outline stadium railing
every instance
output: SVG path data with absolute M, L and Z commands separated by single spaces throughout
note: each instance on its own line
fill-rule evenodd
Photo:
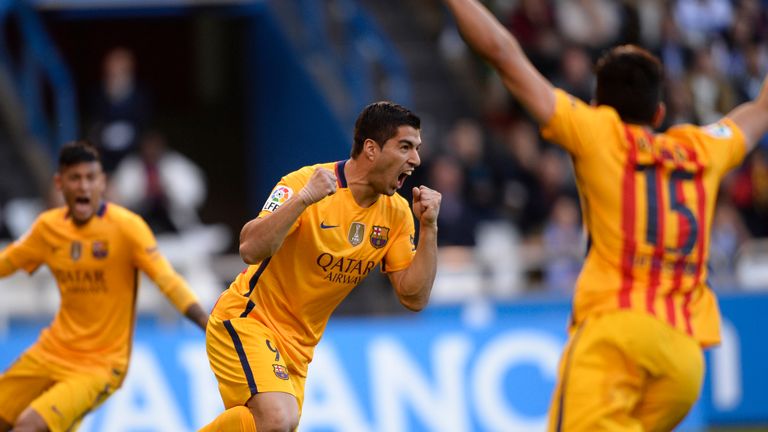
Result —
M 75 91 L 69 71 L 47 33 L 37 12 L 24 0 L 0 0 L 0 66 L 8 71 L 13 80 L 24 108 L 26 125 L 30 131 L 51 155 L 55 154 L 62 143 L 76 138 L 78 119 Z M 13 36 L 18 38 L 20 47 L 10 47 L 9 29 L 16 29 L 18 34 Z M 46 103 L 46 92 L 50 88 L 52 104 L 50 117 Z M 14 55 L 18 49 L 18 56 Z M 15 26 L 10 24 L 15 21 Z

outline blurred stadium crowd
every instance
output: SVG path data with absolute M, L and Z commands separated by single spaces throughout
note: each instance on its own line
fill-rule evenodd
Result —
M 439 222 L 440 266 L 433 297 L 435 302 L 451 303 L 481 298 L 510 299 L 529 294 L 569 297 L 584 255 L 587 240 L 581 226 L 577 192 L 566 153 L 541 139 L 534 125 L 511 99 L 496 75 L 467 48 L 439 1 L 409 0 L 408 12 L 418 16 L 437 47 L 444 64 L 434 66 L 450 70 L 456 88 L 440 90 L 462 92 L 473 114 L 453 121 L 444 131 L 426 131 L 421 166 L 401 193 L 409 196 L 408 186 L 426 184 L 444 194 Z M 755 97 L 768 70 L 768 0 L 492 0 L 486 2 L 518 38 L 533 62 L 554 84 L 589 102 L 593 84 L 592 64 L 606 47 L 624 43 L 640 44 L 660 56 L 666 68 L 665 98 L 668 112 L 664 128 L 683 122 L 706 124 L 722 117 L 736 104 Z M 152 130 L 152 99 L 136 78 L 133 52 L 117 47 L 104 57 L 101 88 L 88 97 L 85 132 L 105 153 L 105 167 L 110 174 L 109 198 L 143 215 L 170 250 L 169 257 L 185 257 L 182 267 L 193 284 L 218 278 L 210 293 L 202 293 L 203 302 L 211 302 L 242 265 L 230 244 L 236 233 L 201 223 L 198 212 L 206 199 L 205 166 L 198 166 L 183 154 L 182 146 L 169 143 L 162 131 Z M 768 142 L 764 142 L 724 183 L 715 216 L 711 248 L 712 283 L 716 289 L 731 290 L 768 286 L 768 275 L 763 271 L 768 255 Z M 0 241 L 10 241 L 40 208 L 17 203 L 5 203 L 0 220 Z M 363 298 L 350 311 L 398 310 L 380 305 L 383 297 L 376 295 Z M 202 243 L 212 246 L 189 259 L 190 251 Z M 223 270 L 203 273 L 213 259 Z

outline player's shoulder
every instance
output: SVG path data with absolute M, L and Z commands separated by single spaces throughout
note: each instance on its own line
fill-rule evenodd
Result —
M 405 198 L 398 193 L 396 193 L 391 196 L 386 196 L 387 206 L 391 208 L 397 217 L 400 217 L 404 215 L 410 216 L 411 212 L 409 203 Z
M 132 211 L 118 204 L 111 202 L 105 202 L 103 211 L 105 217 L 117 220 L 131 220 L 136 218 L 140 218 L 140 216 Z
M 667 135 L 681 139 L 704 139 L 727 140 L 734 138 L 739 132 L 736 124 L 728 119 L 724 118 L 716 122 L 701 126 L 693 124 L 681 124 L 670 127 L 666 132 Z
M 53 223 L 60 220 L 64 220 L 67 218 L 68 210 L 67 206 L 63 206 L 45 210 L 40 213 L 37 218 L 37 221 L 47 223 Z
M 596 116 L 616 122 L 621 122 L 621 118 L 615 108 L 611 106 L 603 104 L 599 105 L 594 105 L 583 100 L 573 95 L 562 89 L 558 88 L 555 89 L 556 101 L 560 110 L 566 110 L 577 111 L 581 113 L 591 113 Z
M 120 229 L 127 229 L 129 230 L 137 226 L 142 226 L 146 225 L 144 219 L 136 213 L 124 207 L 114 203 L 110 202 L 104 204 L 103 217 Z
M 324 168 L 330 170 L 334 170 L 336 163 L 334 162 L 325 162 L 311 165 L 304 166 L 284 176 L 284 178 L 289 179 L 294 179 L 303 183 L 306 183 L 314 172 L 319 168 Z
M 407 200 L 398 192 L 397 192 L 390 197 L 389 198 L 390 200 L 394 206 L 401 208 L 410 209 L 409 204 Z
M 33 229 L 40 229 L 45 227 L 54 229 L 66 223 L 68 219 L 68 208 L 64 206 L 45 210 L 38 215 L 34 222 Z

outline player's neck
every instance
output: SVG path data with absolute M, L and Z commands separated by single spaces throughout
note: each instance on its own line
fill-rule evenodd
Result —
M 375 203 L 380 196 L 373 187 L 369 179 L 369 167 L 357 160 L 350 158 L 344 167 L 344 173 L 347 180 L 347 186 L 350 190 L 354 199 L 359 206 L 363 208 L 369 207 Z

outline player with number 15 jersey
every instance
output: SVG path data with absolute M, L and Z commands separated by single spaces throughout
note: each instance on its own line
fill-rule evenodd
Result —
M 543 129 L 543 136 L 563 146 L 572 154 L 589 246 L 584 266 L 576 286 L 572 319 L 577 325 L 591 314 L 618 309 L 628 309 L 653 315 L 708 346 L 719 343 L 719 315 L 714 295 L 707 285 L 707 265 L 711 223 L 720 182 L 726 172 L 740 163 L 745 155 L 744 138 L 739 128 L 729 119 L 702 128 L 686 124 L 656 135 L 649 127 L 623 123 L 614 109 L 606 106 L 591 107 L 564 92 L 557 90 L 555 116 Z

